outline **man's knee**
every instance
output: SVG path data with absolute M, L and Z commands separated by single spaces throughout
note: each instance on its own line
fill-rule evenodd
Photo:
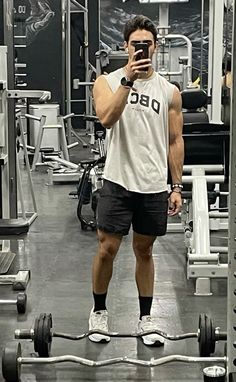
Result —
M 135 255 L 137 258 L 148 259 L 152 256 L 152 249 L 153 245 L 145 245 L 142 243 L 133 243 L 133 248 Z
M 134 233 L 133 240 L 133 247 L 134 253 L 137 258 L 140 257 L 144 259 L 145 258 L 148 260 L 152 255 L 153 244 L 155 240 L 156 237 L 152 236 L 140 235 L 136 233 Z
M 102 261 L 113 261 L 115 258 L 119 248 L 122 238 L 121 236 L 115 235 L 111 235 L 100 231 L 98 232 L 99 246 L 98 255 Z

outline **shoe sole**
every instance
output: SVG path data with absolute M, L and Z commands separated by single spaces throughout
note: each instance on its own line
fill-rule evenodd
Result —
M 143 343 L 147 346 L 155 347 L 159 347 L 164 346 L 164 341 L 162 342 L 158 340 L 157 340 L 154 342 L 150 340 L 146 339 L 144 338 L 146 337 L 142 337 L 142 339 Z
M 97 343 L 108 343 L 110 341 L 110 337 L 107 336 L 106 338 L 104 335 L 104 338 L 101 334 L 100 336 L 98 335 L 91 335 L 88 337 L 90 341 Z

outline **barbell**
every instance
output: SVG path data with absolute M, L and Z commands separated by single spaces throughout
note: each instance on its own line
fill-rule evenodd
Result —
M 41 358 L 31 357 L 22 357 L 21 344 L 16 341 L 10 343 L 3 349 L 2 360 L 2 373 L 6 382 L 21 382 L 21 366 L 28 364 L 53 364 L 67 362 L 71 362 L 90 367 L 98 367 L 116 364 L 127 364 L 146 367 L 154 367 L 173 362 L 198 363 L 208 363 L 212 364 L 219 363 L 227 364 L 227 357 L 195 357 L 179 355 L 170 355 L 155 359 L 153 358 L 149 361 L 129 358 L 125 356 L 119 357 L 98 361 L 88 359 L 72 355 L 66 355 L 62 356 Z
M 15 339 L 31 339 L 34 343 L 34 349 L 40 357 L 50 357 L 52 338 L 54 337 L 77 341 L 87 337 L 92 334 L 96 333 L 100 334 L 104 334 L 111 337 L 128 338 L 140 338 L 146 335 L 155 333 L 168 340 L 175 341 L 190 338 L 197 338 L 199 345 L 199 355 L 202 357 L 207 357 L 214 353 L 216 342 L 220 340 L 227 341 L 227 332 L 220 332 L 220 328 L 214 326 L 212 320 L 207 314 L 199 314 L 199 325 L 197 333 L 186 333 L 178 335 L 169 335 L 157 329 L 150 331 L 126 333 L 107 332 L 96 330 L 91 330 L 80 335 L 73 335 L 64 333 L 54 332 L 52 329 L 52 314 L 41 313 L 35 320 L 34 327 L 29 330 L 23 329 L 19 329 L 15 330 Z

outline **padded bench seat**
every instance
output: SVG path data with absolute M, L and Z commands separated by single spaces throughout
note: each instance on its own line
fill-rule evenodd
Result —
M 26 234 L 29 230 L 29 222 L 26 220 L 22 218 L 18 218 L 13 219 L 0 219 L 0 236 L 7 235 L 17 235 Z
M 229 157 L 229 134 L 230 136 L 229 128 L 224 125 L 220 124 L 206 123 L 186 123 L 183 127 L 183 136 L 185 143 L 185 159 L 184 164 L 189 165 L 212 164 L 221 164 L 225 166 L 226 177 L 228 177 Z

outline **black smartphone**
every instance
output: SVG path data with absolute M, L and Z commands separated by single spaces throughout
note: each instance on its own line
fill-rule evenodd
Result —
M 141 50 L 143 51 L 139 53 L 136 57 L 136 61 L 140 60 L 141 59 L 145 59 L 149 58 L 149 51 L 148 47 L 149 48 L 147 43 L 136 43 L 135 46 L 135 51 Z M 144 71 L 148 71 L 148 66 L 147 68 L 143 68 L 142 70 Z

